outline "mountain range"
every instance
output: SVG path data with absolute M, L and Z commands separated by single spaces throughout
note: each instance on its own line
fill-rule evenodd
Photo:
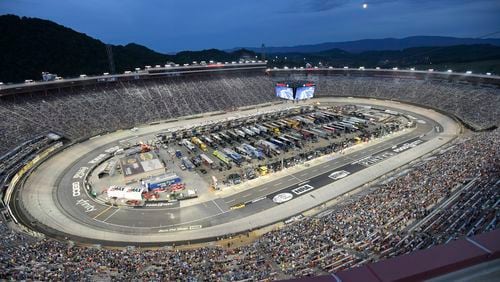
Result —
M 337 42 L 329 42 L 317 44 L 277 47 L 265 47 L 264 49 L 260 47 L 244 47 L 244 49 L 250 50 L 261 53 L 264 50 L 267 54 L 284 53 L 313 53 L 325 51 L 333 49 L 339 49 L 353 53 L 359 53 L 367 51 L 403 50 L 409 48 L 429 46 L 438 47 L 461 45 L 489 44 L 491 45 L 500 46 L 500 39 L 492 38 L 487 38 L 483 39 L 479 38 L 463 38 L 436 36 L 413 36 L 400 39 L 395 38 L 373 39 L 366 39 L 353 41 Z M 227 50 L 230 51 L 241 48 Z

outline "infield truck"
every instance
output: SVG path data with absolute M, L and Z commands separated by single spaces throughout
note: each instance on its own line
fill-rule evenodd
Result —
M 194 147 L 193 143 L 186 139 L 184 139 L 181 141 L 182 145 L 183 145 L 190 151 L 194 151 L 195 149 L 195 145 Z
M 192 137 L 191 140 L 192 143 L 197 145 L 201 150 L 205 152 L 207 151 L 207 147 L 205 143 L 204 143 L 197 137 Z
M 243 148 L 249 153 L 250 157 L 260 159 L 258 160 L 262 160 L 264 157 L 263 152 L 254 147 L 246 143 L 244 143 L 240 146 Z
M 314 138 L 315 137 L 315 133 L 312 132 L 306 129 L 302 129 L 299 131 L 302 135 L 302 137 L 305 141 L 306 140 L 310 138 Z
M 214 141 L 208 136 L 204 135 L 201 137 L 208 146 L 212 146 L 214 145 Z
M 180 183 L 181 182 L 181 178 L 175 174 L 171 173 L 173 174 L 166 174 L 158 176 L 153 177 L 146 180 L 142 181 L 143 186 L 144 186 L 150 191 L 162 188 L 165 188 L 171 185 Z
M 332 127 L 340 131 L 344 131 L 346 130 L 346 126 L 339 124 L 337 122 L 333 122 L 327 125 L 330 127 Z
M 286 139 L 286 135 L 283 135 L 277 138 L 277 139 L 285 144 L 287 147 L 295 145 L 293 141 L 288 139 L 287 137 Z
M 280 134 L 280 130 L 278 126 L 272 123 L 265 123 L 264 126 L 268 128 L 268 132 L 269 132 L 275 135 L 276 136 L 278 136 Z
M 240 164 L 243 162 L 243 159 L 241 155 L 237 153 L 233 150 L 229 148 L 225 148 L 221 150 L 235 162 L 235 163 L 239 165 Z
M 221 137 L 225 140 L 223 141 L 230 142 L 231 142 L 231 137 L 229 137 L 226 133 L 222 132 L 220 132 L 219 135 Z
M 298 135 L 295 135 L 293 133 L 282 135 L 290 141 L 294 143 L 292 144 L 295 145 L 297 147 L 302 148 L 302 143 L 300 137 L 302 136 Z
M 194 168 L 194 164 L 185 156 L 181 158 L 182 163 L 188 170 L 192 170 Z
M 253 126 L 249 127 L 249 129 L 255 133 L 255 134 L 260 135 L 260 131 L 257 127 Z
M 269 141 L 270 142 L 276 145 L 281 149 L 284 149 L 286 147 L 284 143 L 284 142 L 281 141 L 274 138 L 270 138 Z
M 230 164 L 231 160 L 223 153 L 217 150 L 216 149 L 213 153 L 213 155 L 219 159 L 221 161 L 228 166 L 230 166 Z
M 300 127 L 300 122 L 296 120 L 292 119 L 284 119 L 284 120 L 288 125 L 291 129 L 292 128 L 296 129 Z
M 248 155 L 249 157 L 250 153 L 242 146 L 237 146 L 239 147 L 235 147 L 236 152 L 243 155 Z
M 254 132 L 248 128 L 244 127 L 242 127 L 242 129 L 245 133 L 246 134 L 249 136 L 254 136 L 255 134 L 255 132 Z
M 246 137 L 245 132 L 241 131 L 243 130 L 235 129 L 234 132 L 239 136 L 242 138 L 245 138 Z
M 280 120 L 275 122 L 275 123 L 278 124 L 279 128 L 280 126 L 280 129 L 287 128 L 288 126 L 288 124 L 284 121 Z
M 331 121 L 335 120 L 336 118 L 337 117 L 333 114 L 329 112 L 325 111 L 320 111 L 321 114 L 326 117 Z
M 304 124 L 309 125 L 313 125 L 314 123 L 315 122 L 311 120 L 301 116 L 297 116 L 299 117 L 295 117 L 296 120 L 303 123 Z
M 236 141 L 240 140 L 240 136 L 233 131 L 231 130 L 227 130 L 226 132 L 229 137 L 228 143 L 233 143 L 231 142 Z
M 322 130 L 316 128 L 313 128 L 309 130 L 313 132 L 317 135 L 322 138 L 327 139 L 328 139 L 327 134 L 327 133 Z
M 262 149 L 266 155 L 271 156 L 273 155 L 271 154 L 277 154 L 277 155 L 281 154 L 281 151 L 280 151 L 278 146 L 268 141 L 264 140 L 261 140 L 257 141 L 256 145 Z
M 200 154 L 200 156 L 202 160 L 202 162 L 206 165 L 210 166 L 212 168 L 214 167 L 214 163 L 212 159 L 210 159 L 207 155 L 203 154 Z
M 342 121 L 339 121 L 338 124 L 340 124 L 344 126 L 349 129 L 349 130 L 353 132 L 354 131 L 358 130 L 358 127 L 354 126 L 353 124 Z
M 355 122 L 359 124 L 366 125 L 368 122 L 368 120 L 357 117 L 349 116 L 350 117 L 346 117 L 345 120 Z
M 215 133 L 213 133 L 212 136 L 214 138 L 215 142 L 219 144 L 223 142 L 222 138 L 218 135 Z
M 124 152 L 126 156 L 129 156 L 141 153 L 149 152 L 151 149 L 149 145 L 144 144 L 140 144 L 140 145 L 135 146 L 128 149 Z
M 327 125 L 323 125 L 322 128 L 328 131 L 332 134 L 334 134 L 336 131 L 336 129 Z
M 267 133 L 268 130 L 267 127 L 265 127 L 259 124 L 256 124 L 255 126 L 259 131 L 260 132 Z

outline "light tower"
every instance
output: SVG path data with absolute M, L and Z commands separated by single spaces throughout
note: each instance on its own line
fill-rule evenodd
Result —
M 108 60 L 109 67 L 110 71 L 111 74 L 115 74 L 115 67 L 114 60 L 113 56 L 112 45 L 108 44 L 106 44 L 106 49 Z

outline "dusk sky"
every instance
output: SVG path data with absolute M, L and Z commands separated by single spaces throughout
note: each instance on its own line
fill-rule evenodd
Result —
M 13 14 L 51 20 L 108 43 L 117 44 L 138 43 L 161 52 L 215 48 L 226 49 L 242 46 L 256 47 L 264 43 L 268 46 L 286 46 L 374 38 L 394 37 L 399 38 L 417 35 L 434 35 L 464 37 L 477 37 L 500 30 L 500 0 L 302 0 L 163 0 L 0 0 L 0 14 Z M 363 3 L 367 3 L 367 8 L 363 9 Z M 500 37 L 498 33 L 492 37 Z

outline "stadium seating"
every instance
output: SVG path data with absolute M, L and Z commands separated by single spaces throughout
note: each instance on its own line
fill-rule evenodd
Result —
M 120 81 L 116 83 L 67 88 L 9 96 L 0 98 L 0 118 L 2 138 L 0 144 L 0 156 L 21 143 L 38 135 L 53 131 L 58 133 L 69 139 L 76 140 L 141 124 L 182 116 L 214 111 L 227 110 L 239 107 L 269 102 L 275 100 L 272 82 L 264 75 L 225 75 L 223 76 L 210 76 L 163 78 L 147 80 Z
M 338 203 L 311 217 L 307 217 L 265 234 L 249 245 L 234 248 L 206 247 L 189 250 L 143 250 L 139 249 L 121 250 L 82 247 L 49 239 L 38 239 L 9 229 L 0 216 L 0 278 L 16 280 L 198 280 L 224 281 L 278 279 L 335 272 L 379 260 L 392 257 L 499 228 L 500 180 L 500 129 L 488 132 L 467 134 L 459 138 L 433 158 L 424 158 L 413 164 L 405 174 L 393 176 L 390 181 L 365 189 L 361 193 L 342 198 Z M 49 131 L 54 131 L 74 140 L 143 123 L 185 115 L 273 101 L 273 82 L 269 77 L 257 75 L 244 76 L 228 75 L 216 77 L 162 78 L 69 88 L 0 98 L 0 119 L 2 139 L 0 145 L 0 156 L 25 141 Z M 499 90 L 468 85 L 397 79 L 361 77 L 316 77 L 317 96 L 359 96 L 402 100 L 434 107 L 451 112 L 472 125 L 482 128 L 498 124 L 500 97 Z M 3 167 L 7 168 L 31 151 L 3 159 Z M 38 148 L 46 146 L 46 138 L 29 143 Z
M 17 280 L 34 279 L 83 280 L 87 279 L 120 280 L 219 280 L 223 281 L 273 279 L 280 279 L 338 271 L 440 244 L 499 228 L 500 178 L 500 151 L 500 129 L 490 132 L 473 134 L 458 139 L 448 148 L 433 158 L 425 158 L 414 164 L 406 174 L 396 176 L 389 182 L 366 189 L 361 193 L 343 199 L 337 204 L 312 217 L 305 217 L 280 229 L 266 233 L 250 245 L 229 249 L 218 247 L 207 247 L 191 250 L 116 250 L 82 247 L 49 239 L 35 239 L 30 236 L 12 231 L 0 222 L 0 277 Z
M 273 83 L 270 77 L 258 74 L 242 75 L 167 77 L 145 80 L 119 81 L 115 83 L 106 83 L 29 93 L 0 98 L 0 131 L 4 137 L 0 143 L 0 156 L 27 140 L 50 131 L 54 131 L 70 139 L 75 140 L 155 121 L 210 111 L 227 110 L 237 107 L 269 102 L 276 100 L 273 93 Z M 433 107 L 454 114 L 470 125 L 477 128 L 485 128 L 498 125 L 500 118 L 500 111 L 497 106 L 500 102 L 500 90 L 492 88 L 464 84 L 406 79 L 397 79 L 366 77 L 316 76 L 296 76 L 292 78 L 314 80 L 317 84 L 316 97 L 341 96 L 371 97 L 400 100 Z
M 500 105 L 500 90 L 496 88 L 484 87 L 468 84 L 451 83 L 443 81 L 404 79 L 381 78 L 369 77 L 349 77 L 333 76 L 321 77 L 310 77 L 317 80 L 317 97 L 336 96 L 369 97 L 384 99 L 390 99 L 409 102 L 431 107 L 453 114 L 460 118 L 465 122 L 474 127 L 480 129 L 498 125 L 500 118 L 500 110 L 497 105 Z

